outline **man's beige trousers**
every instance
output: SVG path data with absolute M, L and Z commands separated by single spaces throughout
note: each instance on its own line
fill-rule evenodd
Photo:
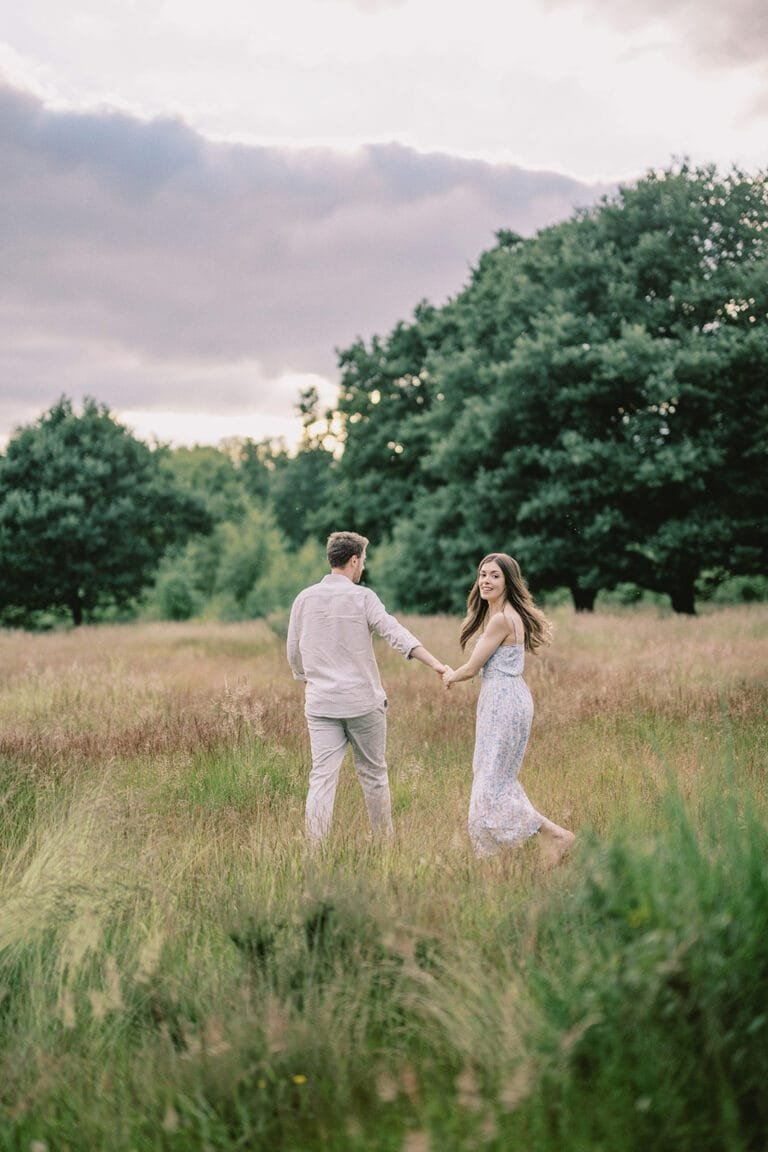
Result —
M 309 840 L 317 846 L 330 830 L 340 769 L 348 746 L 352 748 L 355 769 L 362 788 L 373 834 L 386 835 L 392 833 L 391 804 L 386 757 L 386 705 L 381 705 L 370 713 L 349 719 L 307 716 L 312 759 L 306 808 L 306 830 Z

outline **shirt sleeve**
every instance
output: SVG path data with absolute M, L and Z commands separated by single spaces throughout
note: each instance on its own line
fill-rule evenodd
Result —
M 301 606 L 298 600 L 293 605 L 290 614 L 287 637 L 287 657 L 294 679 L 301 681 L 306 681 L 301 655 L 299 642 Z
M 421 644 L 420 640 L 408 630 L 393 616 L 387 612 L 384 605 L 377 595 L 372 590 L 366 589 L 366 612 L 369 628 L 377 633 L 395 650 L 409 658 L 412 651 Z

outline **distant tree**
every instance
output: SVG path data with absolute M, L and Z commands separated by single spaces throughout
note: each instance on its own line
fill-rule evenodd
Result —
M 216 525 L 209 537 L 191 539 L 183 550 L 170 551 L 163 559 L 154 585 L 144 600 L 144 608 L 150 616 L 180 620 L 203 614 L 221 619 L 234 620 L 260 617 L 274 611 L 287 609 L 301 587 L 321 577 L 326 566 L 324 550 L 316 541 L 308 540 L 296 547 L 276 526 L 271 511 L 258 501 L 252 501 L 246 513 L 237 521 L 224 521 Z M 202 550 L 201 544 L 213 543 L 213 548 Z
M 332 450 L 326 442 L 331 439 L 329 424 L 331 413 L 321 413 L 317 390 L 312 386 L 300 394 L 298 412 L 302 420 L 303 432 L 298 449 L 292 453 L 284 449 L 271 455 L 268 493 L 270 504 L 276 524 L 296 549 L 309 539 L 324 540 L 333 528 L 334 511 L 331 505 L 331 495 L 334 484 L 334 458 Z
M 198 445 L 173 449 L 164 456 L 162 463 L 178 487 L 191 493 L 204 504 L 212 523 L 212 530 L 204 535 L 194 535 L 181 550 L 178 545 L 170 549 L 158 572 L 155 593 L 151 599 L 160 600 L 162 614 L 167 618 L 187 618 L 198 613 L 213 594 L 222 552 L 222 526 L 240 524 L 251 510 L 253 502 L 249 494 L 249 486 L 240 466 L 240 445 L 234 441 L 215 446 Z
M 206 445 L 185 446 L 173 449 L 164 455 L 162 463 L 178 487 L 192 492 L 205 504 L 213 521 L 236 520 L 244 515 L 249 504 L 248 492 L 241 473 L 237 452 L 225 443 L 218 447 Z
M 443 311 L 423 303 L 416 308 L 412 323 L 398 323 L 385 341 L 375 335 L 368 346 L 361 339 L 339 353 L 341 385 L 337 417 L 343 451 L 334 472 L 330 498 L 336 523 L 353 526 L 373 540 L 388 535 L 419 494 L 426 481 L 420 467 L 429 443 L 421 419 L 431 406 L 434 389 L 427 365 L 430 351 L 439 348 L 446 353 L 454 327 L 449 304 Z
M 236 465 L 241 484 L 249 496 L 254 500 L 267 501 L 269 496 L 270 480 L 274 470 L 274 458 L 280 455 L 283 449 L 281 440 L 267 440 L 255 441 L 250 438 L 232 438 L 223 442 L 222 447 L 227 450 Z
M 35 423 L 17 431 L 0 460 L 0 607 L 28 610 L 67 609 L 75 625 L 81 624 L 86 613 L 105 605 L 127 606 L 151 580 L 166 549 L 185 540 L 191 533 L 209 531 L 212 521 L 201 501 L 175 484 L 163 464 L 167 450 L 147 446 L 116 421 L 107 408 L 88 398 L 79 415 L 65 396 Z

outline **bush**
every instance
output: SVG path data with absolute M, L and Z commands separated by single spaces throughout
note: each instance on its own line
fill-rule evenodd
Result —
M 537 1088 L 518 1119 L 536 1148 L 652 1148 L 657 1152 L 745 1150 L 762 1147 L 768 1124 L 768 1011 L 768 832 L 750 806 L 743 812 L 721 797 L 708 801 L 698 836 L 680 797 L 673 794 L 667 805 L 667 826 L 652 845 L 618 837 L 605 847 L 595 847 L 578 894 L 564 907 L 545 910 L 530 979 L 539 1013 L 539 1027 L 531 1042 L 540 1068 Z
M 196 571 L 187 551 L 179 556 L 164 560 L 148 601 L 151 615 L 158 615 L 161 619 L 178 621 L 187 620 L 199 613 L 203 605 L 203 601 L 196 587 Z
M 736 576 L 728 578 L 718 585 L 712 592 L 710 598 L 713 603 L 722 604 L 730 604 L 764 602 L 768 600 L 768 577 L 757 575 L 750 576 Z
M 147 615 L 172 620 L 185 620 L 195 616 L 205 616 L 225 621 L 259 618 L 286 610 L 302 587 L 319 579 L 327 569 L 324 550 L 315 541 L 309 541 L 295 551 L 263 509 L 254 504 L 239 522 L 222 522 L 210 538 L 192 540 L 182 553 L 164 560 L 153 589 L 144 602 Z

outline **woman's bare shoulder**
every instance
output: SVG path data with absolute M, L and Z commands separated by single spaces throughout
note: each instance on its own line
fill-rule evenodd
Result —
M 522 619 L 517 611 L 508 604 L 505 604 L 503 614 L 506 630 L 511 641 L 515 643 L 522 643 L 525 633 L 524 625 Z
M 494 638 L 498 641 L 502 640 L 508 633 L 510 629 L 510 624 L 503 611 L 499 611 L 491 617 L 487 622 L 484 629 L 483 635 Z

